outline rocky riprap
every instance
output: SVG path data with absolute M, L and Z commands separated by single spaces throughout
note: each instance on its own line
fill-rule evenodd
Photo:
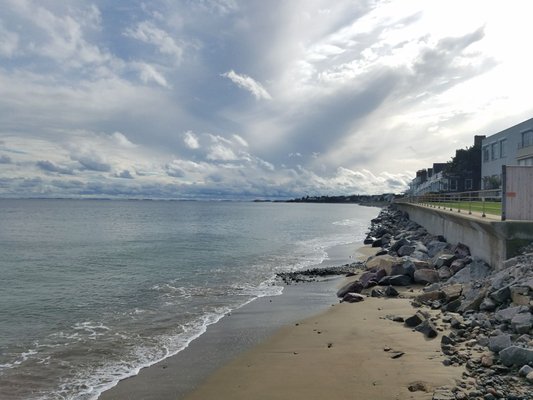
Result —
M 388 206 L 373 220 L 365 243 L 379 249 L 375 256 L 369 258 L 363 267 L 364 271 L 357 281 L 349 283 L 338 291 L 337 296 L 348 302 L 362 301 L 361 293 L 372 296 L 397 297 L 403 295 L 393 287 L 424 285 L 423 293 L 415 297 L 412 302 L 419 310 L 410 318 L 390 317 L 431 338 L 440 336 L 442 351 L 446 357 L 443 364 L 453 366 L 465 366 L 463 378 L 454 388 L 440 388 L 433 394 L 433 399 L 533 399 L 533 244 L 524 249 L 522 255 L 505 261 L 503 265 L 492 268 L 484 262 L 471 256 L 468 247 L 460 243 L 454 245 L 447 243 L 444 237 L 431 235 L 422 227 L 409 219 L 407 214 Z

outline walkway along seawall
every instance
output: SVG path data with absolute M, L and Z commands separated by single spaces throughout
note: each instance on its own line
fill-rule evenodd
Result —
M 472 255 L 480 258 L 496 269 L 499 269 L 504 261 L 517 255 L 519 249 L 533 241 L 533 221 L 498 221 L 451 211 L 431 208 L 415 204 L 397 203 L 398 209 L 408 213 L 410 219 L 427 229 L 431 234 L 444 236 L 450 243 L 464 243 L 469 247 Z

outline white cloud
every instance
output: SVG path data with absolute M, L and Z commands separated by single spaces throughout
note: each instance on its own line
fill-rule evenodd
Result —
M 184 51 L 183 49 L 183 45 L 179 45 L 166 31 L 156 26 L 151 21 L 143 21 L 137 25 L 134 29 L 127 29 L 124 33 L 124 35 L 141 41 L 156 46 L 159 52 L 165 55 L 172 57 L 177 64 L 181 63 Z
M 118 145 L 127 148 L 133 148 L 137 146 L 131 142 L 125 135 L 120 132 L 116 131 L 118 132 L 115 132 L 111 135 L 115 141 Z
M 135 64 L 139 71 L 139 76 L 141 80 L 145 83 L 154 82 L 161 86 L 167 88 L 171 88 L 167 81 L 165 77 L 159 72 L 157 70 L 154 66 L 143 62 L 139 62 Z
M 256 81 L 252 78 L 246 75 L 240 75 L 232 70 L 221 75 L 228 78 L 238 86 L 248 91 L 258 100 L 263 99 L 269 100 L 273 98 L 271 96 L 268 92 L 260 83 Z
M 14 55 L 19 46 L 19 35 L 6 29 L 0 20 L 0 55 L 5 57 L 10 58 Z
M 198 149 L 200 146 L 197 136 L 191 131 L 190 130 L 184 133 L 184 137 L 183 139 L 185 144 L 191 149 Z
M 220 161 L 232 161 L 239 160 L 232 149 L 222 144 L 216 144 L 211 146 L 207 155 L 207 160 Z
M 246 140 L 239 135 L 235 134 L 232 135 L 232 136 L 235 142 L 244 147 L 248 147 L 249 145 Z

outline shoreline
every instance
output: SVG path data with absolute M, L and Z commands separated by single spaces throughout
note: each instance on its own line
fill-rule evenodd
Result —
M 303 318 L 313 316 L 328 308 L 337 301 L 334 294 L 342 280 L 342 276 L 336 275 L 319 279 L 315 282 L 285 286 L 281 295 L 258 297 L 231 312 L 215 323 L 208 326 L 205 332 L 194 340 L 185 348 L 179 352 L 141 370 L 135 375 L 121 380 L 115 385 L 99 394 L 96 398 L 100 400 L 129 399 L 175 399 L 182 398 L 195 389 L 219 368 L 230 362 L 241 354 L 266 340 L 278 330 Z M 368 252 L 360 241 L 349 244 L 338 245 L 328 249 L 328 258 L 320 264 L 318 268 L 329 268 L 342 262 L 346 264 L 358 259 L 366 260 Z

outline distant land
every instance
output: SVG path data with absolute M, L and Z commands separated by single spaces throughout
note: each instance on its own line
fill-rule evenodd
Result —
M 384 193 L 386 194 L 374 195 L 345 195 L 331 196 L 327 195 L 319 196 L 307 196 L 299 198 L 286 200 L 253 200 L 256 202 L 277 202 L 300 203 L 351 203 L 367 205 L 383 205 L 392 202 L 394 198 L 398 197 L 400 196 L 390 193 Z

